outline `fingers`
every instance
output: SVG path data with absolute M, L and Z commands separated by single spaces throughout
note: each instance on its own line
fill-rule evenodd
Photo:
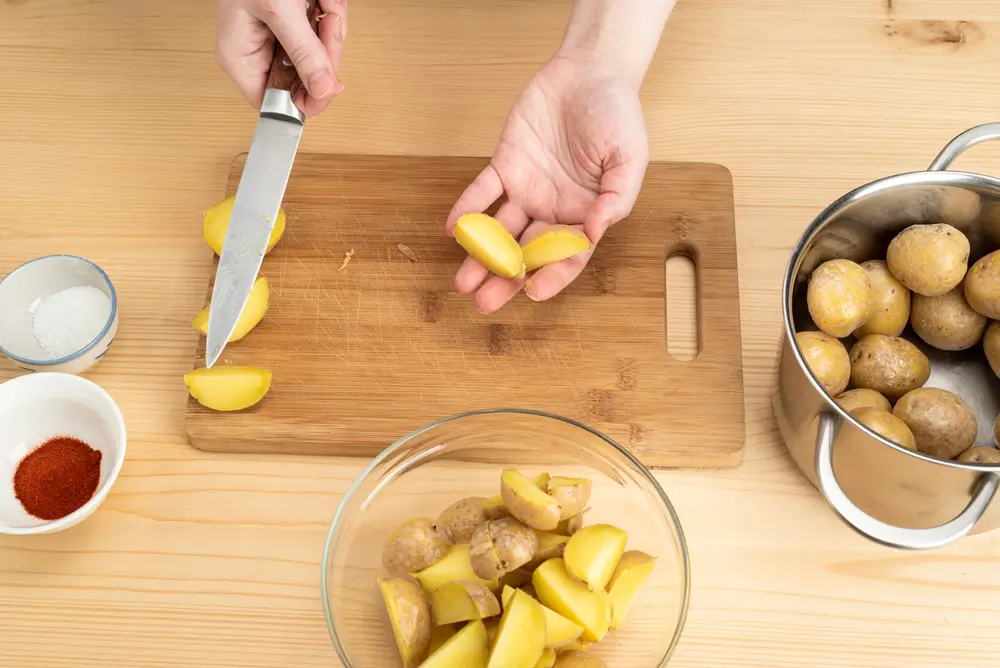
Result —
M 489 272 L 484 266 L 469 256 L 457 272 L 454 283 L 456 291 L 462 294 L 467 294 L 476 291 L 486 278 Z M 501 205 L 495 216 L 515 238 L 521 235 L 528 223 L 528 217 L 521 208 L 508 201 Z
M 312 19 L 304 10 L 304 3 L 291 1 L 287 2 L 272 1 L 264 3 L 265 15 L 260 17 L 271 29 L 287 53 L 289 60 L 296 69 L 309 97 L 317 101 L 318 105 L 312 106 L 325 106 L 334 95 L 335 81 L 335 71 L 330 54 L 311 24 Z M 338 13 L 333 21 L 342 27 L 343 20 Z M 325 32 L 329 32 L 335 28 L 325 28 Z M 332 17 L 328 16 L 323 19 L 324 23 Z
M 451 235 L 458 218 L 468 213 L 482 212 L 495 202 L 504 192 L 503 184 L 498 174 L 492 165 L 488 165 L 465 190 L 455 203 L 447 219 L 446 226 L 446 233 Z
M 634 205 L 640 190 L 649 158 L 648 143 L 643 140 L 628 150 L 620 149 L 610 158 L 603 174 L 600 185 L 601 193 L 591 207 L 584 221 L 584 231 L 595 245 L 603 236 L 609 227 L 627 216 Z
M 317 28 L 317 34 L 328 55 L 335 76 L 332 94 L 325 98 L 319 98 L 305 91 L 300 90 L 296 97 L 295 103 L 308 118 L 317 115 L 325 109 L 333 99 L 343 91 L 344 85 L 336 75 L 339 70 L 341 57 L 347 30 L 347 8 L 345 0 L 320 0 L 320 7 L 323 13 Z
M 237 86 L 244 97 L 255 109 L 259 109 L 262 101 L 270 64 L 273 57 L 274 39 L 268 28 L 237 3 L 230 0 L 223 0 L 219 5 L 217 14 L 216 35 L 216 60 L 221 69 Z
M 483 285 L 477 292 L 475 298 L 476 307 L 482 313 L 487 314 L 498 310 L 516 296 L 525 286 L 526 279 L 508 279 L 494 275 L 489 277 Z

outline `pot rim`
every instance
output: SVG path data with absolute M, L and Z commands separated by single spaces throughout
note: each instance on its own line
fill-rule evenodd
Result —
M 825 390 L 808 367 L 797 344 L 792 314 L 792 288 L 806 248 L 834 214 L 850 204 L 875 194 L 903 186 L 921 185 L 975 187 L 995 190 L 1000 197 L 1000 179 L 977 173 L 947 170 L 935 171 L 926 170 L 898 174 L 878 179 L 855 188 L 828 205 L 817 215 L 799 238 L 793 248 L 786 266 L 782 286 L 782 310 L 785 340 L 790 346 L 797 363 L 826 405 L 826 409 L 832 412 L 870 437 L 906 455 L 934 464 L 976 473 L 989 472 L 1000 473 L 1000 464 L 992 465 L 970 464 L 935 458 L 918 451 L 910 450 L 889 440 L 855 419 L 836 402 Z

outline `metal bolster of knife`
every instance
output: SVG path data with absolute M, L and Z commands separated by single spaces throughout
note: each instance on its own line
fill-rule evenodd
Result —
M 303 125 L 305 120 L 304 116 L 294 103 L 290 92 L 285 90 L 269 88 L 265 92 L 260 114 L 261 118 L 270 118 L 282 121 L 294 122 Z

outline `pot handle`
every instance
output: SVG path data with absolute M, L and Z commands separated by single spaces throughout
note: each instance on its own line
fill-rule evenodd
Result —
M 822 412 L 819 416 L 815 461 L 819 489 L 827 501 L 848 525 L 863 535 L 886 546 L 908 549 L 929 549 L 944 546 L 960 538 L 969 532 L 986 510 L 1000 486 L 1000 476 L 990 471 L 981 475 L 976 484 L 973 498 L 963 511 L 954 519 L 942 525 L 926 529 L 903 528 L 884 523 L 870 516 L 850 500 L 837 482 L 833 467 L 833 450 L 835 437 L 840 422 L 832 413 Z
M 930 165 L 929 171 L 939 171 L 947 169 L 953 161 L 969 148 L 981 142 L 1000 139 L 1000 123 L 994 122 L 973 127 L 958 135 L 948 143 Z

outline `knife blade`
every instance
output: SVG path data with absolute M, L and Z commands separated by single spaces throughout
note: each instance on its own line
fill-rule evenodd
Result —
M 206 367 L 213 367 L 234 331 L 260 269 L 269 239 L 283 199 L 304 126 L 304 116 L 292 100 L 303 84 L 285 51 L 277 41 L 259 118 L 239 185 L 216 273 L 211 300 L 206 348 Z M 316 0 L 307 0 L 304 7 L 314 29 L 318 26 Z

